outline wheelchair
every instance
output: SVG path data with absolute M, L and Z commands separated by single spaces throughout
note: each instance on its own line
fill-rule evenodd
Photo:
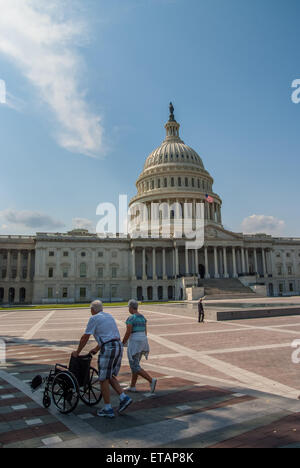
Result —
M 60 413 L 65 414 L 69 414 L 75 410 L 80 400 L 88 406 L 92 407 L 98 404 L 102 398 L 98 372 L 95 368 L 91 367 L 91 362 L 93 357 L 92 353 L 78 358 L 71 357 L 69 367 L 60 364 L 56 364 L 54 369 L 51 370 L 48 376 L 44 379 L 39 375 L 34 378 L 31 383 L 31 388 L 33 392 L 37 391 L 42 385 L 45 385 L 43 397 L 43 405 L 47 410 L 51 405 L 52 401 Z

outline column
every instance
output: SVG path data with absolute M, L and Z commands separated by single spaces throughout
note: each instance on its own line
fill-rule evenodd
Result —
M 265 278 L 267 277 L 266 264 L 265 253 L 265 249 L 262 248 L 262 253 L 263 269 L 263 274 Z
M 26 278 L 29 282 L 31 278 L 31 251 L 28 252 L 27 267 L 27 278 Z
M 175 276 L 178 277 L 179 275 L 179 260 L 178 247 L 176 247 L 175 250 Z
M 215 276 L 213 276 L 217 279 L 219 278 L 218 261 L 217 251 L 217 247 L 214 247 L 214 256 L 215 272 Z
M 236 256 L 236 251 L 235 247 L 232 247 L 232 251 L 233 265 L 233 277 L 236 278 L 238 277 L 237 271 Z
M 11 275 L 11 273 L 10 275 L 11 263 L 11 252 L 9 249 L 7 252 L 7 259 L 6 266 L 7 264 L 6 273 L 6 278 L 4 279 L 9 280 Z
M 152 262 L 153 278 L 153 280 L 157 280 L 156 265 L 156 250 L 154 247 L 153 249 L 152 256 L 153 254 Z
M 242 273 L 244 274 L 246 272 L 245 261 L 245 254 L 243 246 L 241 249 L 242 261 Z
M 167 279 L 166 274 L 166 250 L 167 249 L 163 248 L 162 253 L 162 261 L 163 265 L 162 266 L 163 274 L 163 278 L 164 280 Z
M 258 273 L 258 265 L 257 254 L 257 250 L 258 249 L 254 248 L 254 255 L 255 271 L 258 276 L 259 271 Z
M 248 275 L 249 271 L 249 252 L 247 248 L 245 249 L 246 257 L 246 272 Z
M 209 271 L 208 254 L 208 248 L 206 247 L 204 248 L 205 258 L 205 279 L 209 279 L 210 277 Z
M 16 281 L 20 281 L 21 275 L 21 252 L 19 249 L 17 256 L 17 270 Z
M 198 249 L 195 249 L 195 271 L 196 269 L 195 273 L 197 277 L 199 274 L 199 262 Z
M 136 280 L 136 261 L 135 248 L 132 248 L 132 274 L 133 280 Z
M 223 247 L 223 256 L 224 272 L 224 278 L 228 278 L 229 277 L 228 273 L 227 256 L 227 252 L 226 247 Z
M 146 251 L 144 247 L 142 250 L 142 268 L 143 276 L 143 280 L 147 280 L 146 269 Z
M 187 277 L 189 274 L 189 252 L 187 248 L 185 248 L 185 273 Z

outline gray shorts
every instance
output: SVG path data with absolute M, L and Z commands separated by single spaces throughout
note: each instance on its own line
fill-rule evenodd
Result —
M 141 371 L 140 361 L 141 361 L 143 354 L 144 353 L 139 353 L 135 355 L 129 361 L 130 366 L 132 373 L 136 374 L 137 373 Z
M 113 341 L 103 345 L 101 348 L 98 359 L 99 375 L 99 380 L 104 381 L 118 375 L 120 370 L 123 354 L 123 344 L 119 341 Z

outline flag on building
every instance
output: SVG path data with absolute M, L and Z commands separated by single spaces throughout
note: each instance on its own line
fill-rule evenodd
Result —
M 208 203 L 214 203 L 214 199 L 210 196 L 207 194 L 206 195 L 206 199 Z

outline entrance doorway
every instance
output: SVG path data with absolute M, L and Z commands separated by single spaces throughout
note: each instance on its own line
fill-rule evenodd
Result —
M 205 272 L 206 274 L 205 267 L 203 264 L 199 264 L 199 274 L 202 280 L 203 279 L 205 278 Z

